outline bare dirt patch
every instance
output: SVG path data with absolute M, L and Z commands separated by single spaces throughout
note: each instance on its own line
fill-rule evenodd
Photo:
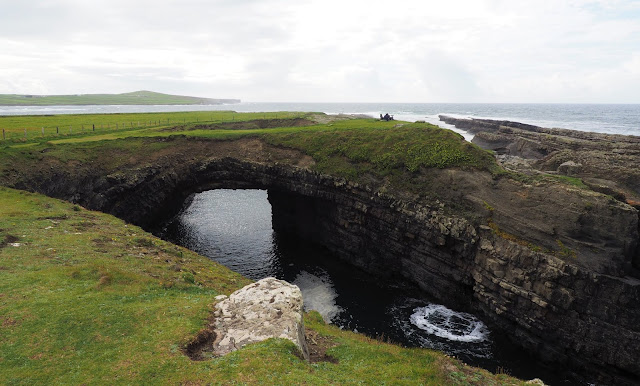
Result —
M 0 249 L 1 249 L 8 245 L 13 243 L 17 243 L 19 240 L 19 238 L 15 236 L 8 234 L 10 235 L 5 235 L 1 242 L 0 243 Z
M 52 220 L 57 221 L 66 220 L 70 217 L 66 214 L 60 214 L 62 215 L 58 215 L 39 217 L 38 220 Z
M 249 130 L 275 128 L 286 127 L 296 127 L 314 125 L 317 122 L 302 118 L 294 118 L 292 119 L 260 119 L 247 121 L 229 122 L 210 124 L 200 124 L 193 126 L 178 126 L 171 128 L 165 130 L 167 131 L 203 130 Z
M 309 359 L 311 363 L 324 362 L 338 363 L 337 359 L 327 354 L 327 350 L 338 345 L 329 337 L 323 336 L 312 330 L 306 329 L 305 332 L 305 337 L 310 357 Z
M 317 123 L 324 124 L 339 121 L 354 119 L 372 119 L 373 117 L 363 114 L 342 114 L 332 115 L 320 114 L 316 114 L 311 117 Z
M 214 356 L 213 351 L 214 353 L 213 345 L 217 336 L 214 331 L 210 329 L 204 329 L 199 332 L 195 338 L 184 347 L 183 352 L 186 355 L 193 361 L 200 361 L 210 359 Z
M 9 317 L 5 317 L 2 321 L 1 326 L 4 328 L 11 327 L 16 325 L 19 323 L 16 319 Z

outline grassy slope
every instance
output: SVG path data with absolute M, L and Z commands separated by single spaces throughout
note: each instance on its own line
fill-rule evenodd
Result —
M 518 384 L 516 379 L 468 367 L 451 358 L 430 350 L 401 348 L 325 325 L 315 312 L 305 318 L 307 327 L 332 340 L 335 346 L 327 352 L 338 360 L 337 364 L 326 362 L 308 364 L 297 357 L 293 343 L 281 340 L 271 340 L 251 346 L 225 357 L 193 363 L 180 350 L 204 326 L 214 295 L 227 294 L 247 283 L 246 279 L 194 253 L 163 241 L 111 216 L 86 210 L 72 204 L 30 193 L 0 187 L 0 376 L 1 384 L 83 383 L 207 383 L 211 382 L 288 383 L 400 383 L 440 385 L 445 384 Z
M 106 214 L 88 211 L 68 203 L 29 193 L 0 188 L 0 358 L 0 383 L 188 383 L 228 382 L 275 383 L 323 383 L 508 384 L 519 381 L 467 367 L 441 354 L 421 349 L 406 349 L 373 340 L 323 324 L 315 313 L 307 317 L 307 326 L 333 340 L 336 346 L 328 351 L 339 363 L 308 364 L 297 358 L 293 344 L 280 340 L 272 340 L 251 346 L 225 357 L 201 362 L 191 362 L 180 350 L 204 326 L 213 297 L 221 292 L 227 294 L 247 283 L 246 279 L 188 250 L 169 244 Z M 427 125 L 393 128 L 391 124 L 368 120 L 356 120 L 299 128 L 277 128 L 265 130 L 207 130 L 194 125 L 171 131 L 148 129 L 107 134 L 119 136 L 161 136 L 186 134 L 218 140 L 227 140 L 243 136 L 261 136 L 268 142 L 300 148 L 315 158 L 318 170 L 358 176 L 377 165 L 383 175 L 422 166 L 443 167 L 452 165 L 487 168 L 485 153 L 463 143 L 455 134 L 439 131 Z M 127 139 L 92 142 L 90 134 L 63 137 L 64 144 L 12 141 L 0 143 L 0 173 L 15 173 L 35 166 L 45 157 L 63 163 L 82 164 L 92 161 L 106 168 L 117 168 L 129 158 L 128 154 L 151 152 L 170 146 L 172 142 L 151 142 L 147 139 Z M 448 161 L 443 165 L 433 157 L 442 154 Z M 256 119 L 255 115 L 242 115 L 237 119 Z
M 63 95 L 33 96 L 10 94 L 0 94 L 0 105 L 35 106 L 64 105 L 180 105 L 203 104 L 218 104 L 226 100 L 173 95 L 144 91 L 138 91 L 136 92 L 117 94 L 97 94 Z

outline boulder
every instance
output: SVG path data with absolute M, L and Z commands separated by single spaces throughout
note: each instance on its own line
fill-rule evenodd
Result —
M 579 175 L 582 171 L 582 169 L 583 165 L 575 162 L 573 161 L 568 161 L 563 163 L 559 166 L 557 171 L 561 174 L 568 176 L 572 176 Z
M 216 304 L 214 312 L 215 319 L 213 325 L 215 337 L 213 348 L 215 355 L 225 355 L 246 345 L 272 338 L 283 338 L 293 341 L 299 348 L 304 358 L 308 360 L 309 356 L 304 334 L 303 309 L 303 298 L 299 288 L 284 281 L 269 277 L 256 282 L 236 291 L 227 298 Z

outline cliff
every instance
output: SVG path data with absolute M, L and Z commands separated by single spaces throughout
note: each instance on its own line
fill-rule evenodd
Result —
M 310 157 L 304 150 L 278 145 L 259 138 L 243 138 L 220 141 L 179 137 L 109 141 L 91 148 L 92 156 L 79 163 L 59 148 L 37 147 L 22 151 L 30 156 L 17 158 L 3 169 L 2 184 L 70 200 L 114 215 L 149 229 L 180 208 L 190 193 L 217 188 L 267 188 L 273 209 L 273 227 L 322 244 L 342 258 L 376 275 L 411 281 L 444 303 L 479 311 L 516 343 L 547 362 L 570 369 L 578 378 L 623 384 L 640 380 L 640 326 L 640 282 L 632 263 L 638 261 L 638 209 L 605 194 L 567 184 L 560 180 L 464 167 L 418 167 L 399 176 L 413 186 L 424 186 L 420 193 L 389 182 L 391 177 L 371 171 L 351 179 L 319 172 L 319 159 Z M 33 168 L 31 158 L 51 167 Z

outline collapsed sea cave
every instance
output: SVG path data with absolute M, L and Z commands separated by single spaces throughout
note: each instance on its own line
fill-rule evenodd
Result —
M 372 275 L 411 283 L 440 303 L 472 311 L 507 337 L 510 342 L 556 368 L 564 368 L 577 379 L 593 382 L 635 383 L 640 375 L 640 333 L 636 322 L 640 319 L 640 280 L 593 271 L 576 264 L 571 260 L 537 250 L 502 235 L 496 229 L 444 210 L 441 201 L 417 202 L 398 198 L 391 194 L 341 178 L 318 173 L 290 162 L 249 159 L 240 155 L 212 156 L 211 143 L 206 143 L 207 150 L 199 155 L 191 149 L 198 144 L 186 140 L 182 158 L 175 157 L 136 163 L 116 170 L 86 168 L 34 174 L 18 181 L 13 187 L 35 191 L 72 201 L 92 209 L 109 213 L 150 230 L 178 212 L 193 193 L 216 189 L 263 189 L 268 191 L 273 211 L 273 228 L 280 233 L 289 234 L 322 246 L 339 258 Z M 502 216 L 518 217 L 517 213 L 503 211 Z
M 285 280 L 298 286 L 302 292 L 305 309 L 318 311 L 325 320 L 341 328 L 363 333 L 371 337 L 397 343 L 404 346 L 432 348 L 456 357 L 467 363 L 494 371 L 507 368 L 514 375 L 524 378 L 544 377 L 549 383 L 552 378 L 548 368 L 543 368 L 530 357 L 500 339 L 501 333 L 493 331 L 474 315 L 460 311 L 461 305 L 443 305 L 401 277 L 371 273 L 355 267 L 332 253 L 323 245 L 313 241 L 313 236 L 326 231 L 314 228 L 322 223 L 313 220 L 327 209 L 320 200 L 276 194 L 262 190 L 238 190 L 218 189 L 191 195 L 181 212 L 165 224 L 157 234 L 163 238 L 204 255 L 251 279 L 258 280 L 269 277 Z M 282 205 L 273 205 L 275 195 Z M 278 223 L 286 226 L 275 228 Z

